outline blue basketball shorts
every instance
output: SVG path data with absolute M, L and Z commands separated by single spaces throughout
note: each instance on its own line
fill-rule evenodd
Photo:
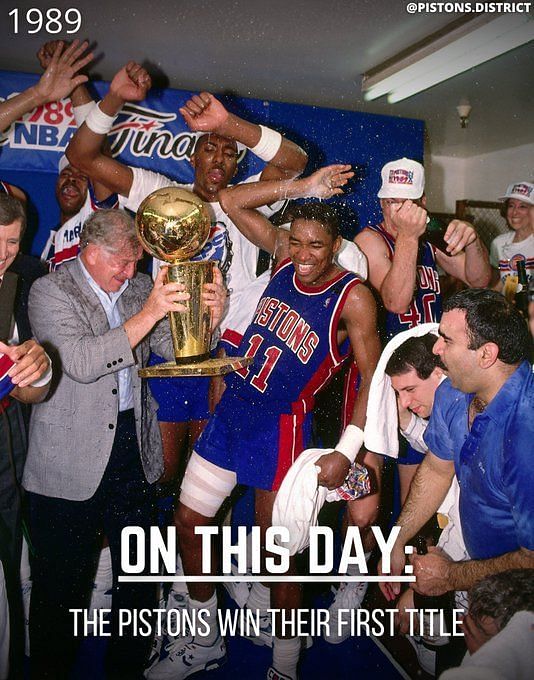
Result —
M 161 422 L 183 422 L 208 419 L 210 415 L 208 404 L 208 394 L 210 381 L 210 377 L 186 377 L 182 378 L 149 378 L 148 382 L 152 394 L 158 403 L 157 419 Z M 152 352 L 148 364 L 152 366 L 167 361 Z
M 291 465 L 308 444 L 311 438 L 311 418 L 309 414 L 303 417 L 269 410 L 265 404 L 255 405 L 241 399 L 227 389 L 195 446 L 195 451 L 205 459 L 225 469 L 234 471 L 237 476 L 237 483 L 267 490 L 277 490 Z

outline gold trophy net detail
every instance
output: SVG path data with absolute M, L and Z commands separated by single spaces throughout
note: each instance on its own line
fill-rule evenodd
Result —
M 175 356 L 175 361 L 144 368 L 139 371 L 140 377 L 163 377 L 225 374 L 249 364 L 251 360 L 239 357 L 216 359 L 210 359 L 210 310 L 202 299 L 203 284 L 213 282 L 213 269 L 216 265 L 216 261 L 188 261 L 201 250 L 209 237 L 211 224 L 210 215 L 203 201 L 192 192 L 174 186 L 157 190 L 144 199 L 139 208 L 136 217 L 136 227 L 143 246 L 151 255 L 168 264 L 168 281 L 182 283 L 190 294 L 186 313 L 170 312 L 169 317 Z

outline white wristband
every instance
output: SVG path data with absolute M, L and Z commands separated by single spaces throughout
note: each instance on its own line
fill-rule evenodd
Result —
M 338 443 L 335 448 L 335 450 L 343 454 L 349 461 L 352 464 L 364 442 L 364 433 L 362 429 L 355 425 L 349 424 L 345 429 Z
M 73 107 L 73 113 L 77 127 L 79 128 L 84 123 L 92 109 L 96 106 L 96 102 L 92 101 L 79 106 Z
M 117 116 L 109 116 L 102 111 L 98 105 L 97 105 L 92 108 L 85 120 L 87 127 L 97 134 L 107 135 L 110 131 Z
M 250 150 L 263 161 L 268 162 L 272 160 L 279 150 L 282 143 L 282 135 L 278 132 L 262 125 L 260 125 L 261 135 L 259 142 L 254 147 L 250 147 Z

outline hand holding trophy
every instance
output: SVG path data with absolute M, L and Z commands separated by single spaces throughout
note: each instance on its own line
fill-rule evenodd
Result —
M 209 359 L 211 338 L 210 325 L 211 318 L 209 306 L 204 301 L 202 295 L 204 284 L 213 282 L 215 261 L 193 261 L 189 259 L 201 251 L 209 236 L 211 225 L 208 209 L 200 198 L 188 190 L 170 186 L 155 191 L 145 198 L 139 207 L 136 217 L 137 232 L 144 248 L 153 256 L 168 264 L 168 280 L 185 285 L 185 290 L 190 293 L 186 312 L 170 312 L 169 317 L 176 361 L 148 367 L 140 370 L 141 377 L 161 377 L 224 374 L 242 367 L 250 362 L 247 358 L 229 357 L 222 359 Z

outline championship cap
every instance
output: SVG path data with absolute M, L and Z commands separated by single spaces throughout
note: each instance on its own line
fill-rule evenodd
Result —
M 384 165 L 381 172 L 382 184 L 378 194 L 378 198 L 390 198 L 411 199 L 413 200 L 421 198 L 424 192 L 425 178 L 423 165 L 413 160 L 406 158 L 402 158 L 390 162 Z
M 509 185 L 504 196 L 499 199 L 499 200 L 503 201 L 511 198 L 519 200 L 534 206 L 534 184 L 529 182 L 517 182 Z

